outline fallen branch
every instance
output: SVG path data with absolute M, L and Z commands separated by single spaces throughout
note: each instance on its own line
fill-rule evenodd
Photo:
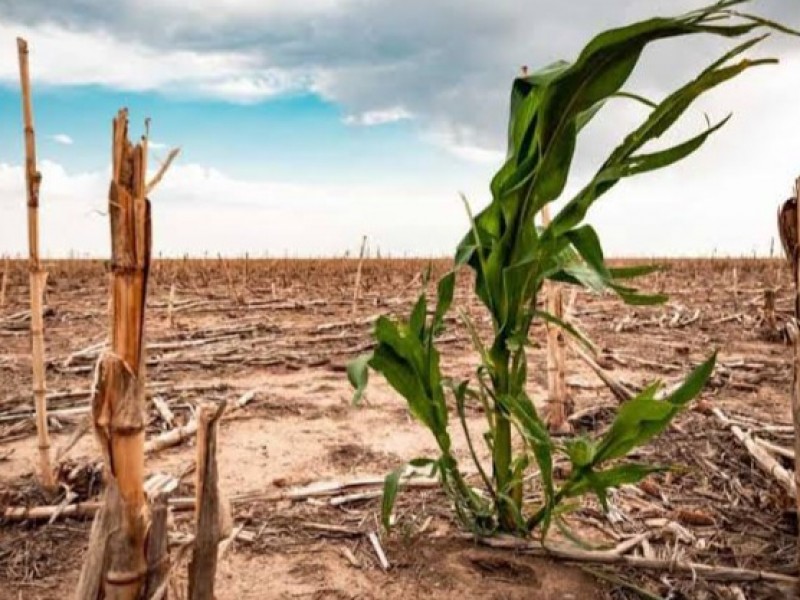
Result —
M 231 506 L 261 502 L 303 501 L 312 498 L 330 498 L 331 505 L 343 503 L 336 498 L 343 498 L 342 494 L 350 490 L 377 488 L 384 486 L 384 477 L 366 477 L 344 482 L 336 481 L 323 481 L 274 493 L 260 491 L 246 492 L 229 497 Z M 102 504 L 98 501 L 90 501 L 65 506 L 7 507 L 2 513 L 2 520 L 19 522 L 29 520 L 33 521 L 50 519 L 56 513 L 59 518 L 74 517 L 92 517 Z M 401 480 L 402 487 L 406 489 L 427 489 L 436 488 L 440 485 L 437 479 L 410 476 Z M 177 497 L 169 499 L 169 505 L 173 510 L 180 511 L 195 510 L 195 497 Z
M 163 450 L 177 445 L 181 443 L 185 440 L 195 435 L 198 429 L 198 422 L 196 418 L 192 418 L 189 422 L 182 426 L 178 426 L 159 435 L 147 441 L 144 446 L 144 451 L 145 455 L 155 454 Z
M 746 449 L 761 469 L 775 479 L 791 497 L 797 497 L 797 490 L 793 475 L 788 471 L 761 445 L 748 433 L 744 432 L 739 426 L 735 424 L 718 408 L 713 408 L 712 412 L 717 420 L 724 426 L 728 428 L 734 436 Z
M 798 577 L 774 572 L 713 565 L 676 560 L 662 560 L 624 554 L 648 537 L 649 533 L 629 540 L 608 551 L 590 551 L 558 545 L 543 546 L 539 543 L 503 536 L 491 538 L 476 537 L 469 535 L 465 537 L 487 547 L 512 550 L 523 553 L 576 562 L 591 562 L 601 564 L 621 564 L 635 568 L 668 572 L 674 575 L 683 574 L 708 580 L 732 582 L 769 582 L 784 585 L 797 585 Z
M 604 369 L 591 357 L 587 351 L 574 342 L 570 341 L 570 345 L 572 349 L 595 373 L 612 392 L 619 402 L 624 402 L 635 396 L 634 392 Z

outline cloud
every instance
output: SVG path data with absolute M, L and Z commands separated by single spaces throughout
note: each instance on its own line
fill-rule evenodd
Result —
M 346 250 L 357 251 L 362 234 L 370 237 L 372 248 L 379 247 L 384 255 L 448 255 L 467 225 L 457 194 L 453 190 L 422 186 L 297 184 L 278 181 L 238 179 L 217 169 L 195 164 L 174 164 L 151 196 L 153 209 L 154 253 L 168 255 L 216 253 L 282 256 L 342 255 Z M 90 255 L 104 258 L 109 252 L 106 210 L 109 170 L 71 173 L 53 161 L 42 161 L 40 168 L 43 174 L 40 203 L 41 245 L 46 256 Z M 20 165 L 0 164 L 0 254 L 21 254 L 26 249 L 24 170 Z
M 258 58 L 250 53 L 231 50 L 201 52 L 180 49 L 176 50 L 155 48 L 138 41 L 124 41 L 102 29 L 78 30 L 47 23 L 24 25 L 3 20 L 0 24 L 0 45 L 11 47 L 16 36 L 26 37 L 30 42 L 31 74 L 35 83 L 49 85 L 101 85 L 116 89 L 134 91 L 156 91 L 166 94 L 214 98 L 243 103 L 257 102 L 276 96 L 306 88 L 305 77 L 280 68 L 260 67 Z M 18 77 L 16 64 L 11 61 L 0 62 L 0 81 L 15 85 Z
M 344 124 L 363 126 L 372 126 L 392 123 L 413 118 L 413 115 L 404 108 L 400 106 L 396 106 L 388 109 L 368 111 L 357 115 L 348 115 L 343 120 Z
M 401 107 L 413 116 L 421 131 L 462 157 L 473 158 L 503 150 L 509 83 L 523 63 L 535 68 L 561 58 L 573 58 L 588 38 L 599 30 L 656 14 L 671 14 L 698 7 L 700 0 L 565 2 L 554 4 L 548 0 L 531 0 L 523 6 L 516 0 L 440 0 L 432 3 L 425 0 L 318 0 L 290 3 L 238 0 L 183 2 L 176 0 L 126 0 L 88 5 L 84 0 L 25 0 L 0 0 L 0 41 L 7 46 L 19 31 L 31 41 L 35 79 L 54 84 L 101 84 L 122 89 L 157 90 L 167 94 L 197 95 L 250 104 L 284 94 L 310 90 L 341 106 L 350 123 L 381 122 L 387 107 Z M 674 42 L 665 42 L 646 55 L 647 65 L 637 81 L 657 96 L 684 79 L 726 44 L 721 41 L 695 41 L 683 43 L 678 54 Z M 761 0 L 755 7 L 764 14 L 796 25 L 800 17 L 800 3 L 783 0 Z M 0 80 L 17 81 L 13 63 L 0 64 Z M 772 48 L 783 53 L 782 42 Z M 153 23 L 170 24 L 154 28 Z
M 57 143 L 63 145 L 74 145 L 74 140 L 68 135 L 63 133 L 59 133 L 52 136 L 51 135 L 51 139 Z

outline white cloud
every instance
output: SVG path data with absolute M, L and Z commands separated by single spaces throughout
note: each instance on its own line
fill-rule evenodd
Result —
M 341 106 L 349 124 L 377 124 L 412 115 L 422 133 L 435 136 L 459 157 L 480 162 L 492 160 L 486 152 L 503 151 L 508 85 L 522 63 L 535 68 L 556 59 L 574 57 L 588 37 L 602 29 L 655 14 L 670 14 L 696 7 L 698 0 L 654 0 L 638 3 L 627 0 L 609 0 L 599 3 L 534 0 L 523 10 L 517 0 L 439 0 L 433 3 L 423 0 L 311 0 L 289 3 L 272 0 L 201 0 L 187 4 L 181 0 L 121 0 L 115 3 L 88 3 L 84 0 L 0 0 L 0 46 L 13 47 L 13 37 L 20 34 L 30 38 L 34 81 L 52 84 L 99 84 L 126 90 L 156 90 L 167 94 L 198 95 L 247 104 L 298 91 L 311 91 Z M 720 43 L 693 41 L 676 53 L 677 42 L 665 42 L 647 53 L 642 79 L 663 91 L 717 51 Z M 767 16 L 794 22 L 800 15 L 800 3 L 783 0 L 760 0 L 758 8 Z M 0 64 L 0 80 L 16 84 L 17 74 L 13 60 Z M 458 129 L 469 129 L 470 140 L 452 133 Z M 403 115 L 390 107 L 402 107 Z M 535 21 L 524 17 L 536 13 Z
M 158 91 L 168 94 L 195 95 L 246 103 L 258 101 L 303 88 L 305 77 L 279 68 L 263 68 L 252 54 L 236 51 L 200 52 L 189 50 L 162 50 L 133 41 L 122 41 L 102 30 L 72 30 L 51 24 L 28 26 L 4 20 L 0 25 L 0 47 L 12 47 L 17 36 L 27 38 L 30 46 L 31 75 L 35 85 L 86 85 L 97 84 L 123 90 Z M 3 60 L 0 64 L 0 81 L 16 84 L 18 77 L 16 62 Z
M 71 136 L 63 133 L 59 133 L 52 136 L 51 135 L 51 139 L 57 143 L 63 145 L 73 145 L 74 141 Z
M 155 254 L 173 255 L 210 253 L 307 256 L 338 255 L 357 248 L 362 235 L 368 235 L 373 248 L 380 247 L 383 255 L 448 255 L 467 225 L 456 191 L 427 186 L 367 185 L 317 185 L 234 178 L 217 169 L 194 164 L 174 165 L 152 195 Z M 71 174 L 55 163 L 44 160 L 40 167 L 43 175 L 40 210 L 42 251 L 49 256 L 86 255 L 104 257 L 109 253 L 106 208 L 109 170 Z M 22 166 L 0 164 L 0 254 L 22 254 L 26 247 L 24 173 Z
M 356 115 L 348 115 L 343 120 L 344 124 L 362 126 L 373 126 L 397 122 L 399 121 L 412 119 L 413 115 L 407 110 L 401 106 L 397 106 L 386 109 L 369 111 Z

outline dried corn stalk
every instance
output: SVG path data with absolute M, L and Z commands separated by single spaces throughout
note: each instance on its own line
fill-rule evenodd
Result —
M 104 506 L 93 527 L 89 553 L 80 580 L 77 595 L 81 600 L 100 598 L 133 600 L 138 598 L 147 573 L 146 556 L 146 540 L 148 514 L 143 485 L 144 461 L 145 363 L 144 348 L 144 317 L 151 248 L 150 204 L 146 197 L 146 180 L 147 140 L 134 146 L 128 140 L 128 112 L 122 109 L 113 122 L 112 180 L 109 192 L 109 208 L 112 244 L 111 289 L 111 349 L 101 360 L 92 406 L 95 432 L 105 458 L 107 485 Z
M 30 326 L 32 375 L 39 457 L 39 475 L 43 486 L 50 489 L 55 487 L 55 480 L 50 460 L 50 443 L 47 420 L 46 387 L 44 359 L 44 342 L 43 299 L 47 276 L 41 265 L 39 250 L 39 225 L 38 210 L 41 175 L 37 168 L 36 153 L 28 61 L 28 47 L 25 39 L 17 38 L 22 98 L 26 163 L 25 172 L 26 176 L 29 252 L 29 274 L 31 313 Z

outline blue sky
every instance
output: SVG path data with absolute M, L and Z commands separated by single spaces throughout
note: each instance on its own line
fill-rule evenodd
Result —
M 35 116 L 38 146 L 43 159 L 53 160 L 72 170 L 100 169 L 108 163 L 110 121 L 119 107 L 128 106 L 134 128 L 140 127 L 146 117 L 152 118 L 151 136 L 156 145 L 181 146 L 183 161 L 216 166 L 232 176 L 247 178 L 267 177 L 288 180 L 302 179 L 312 183 L 347 183 L 358 177 L 384 181 L 417 177 L 428 179 L 437 174 L 445 178 L 463 176 L 470 166 L 463 161 L 457 161 L 443 148 L 420 141 L 420 133 L 411 118 L 371 127 L 348 125 L 342 108 L 311 93 L 294 94 L 251 104 L 165 95 L 153 92 L 120 92 L 97 86 L 46 86 L 35 91 Z M 16 142 L 0 146 L 0 160 L 17 163 L 24 159 L 20 122 L 4 118 L 0 123 L 0 137 Z M 15 85 L 0 86 L 0 111 L 7 116 L 20 112 L 20 96 Z M 59 134 L 67 134 L 74 143 L 68 146 L 52 139 Z
M 14 37 L 22 34 L 29 42 L 42 187 L 42 247 L 54 257 L 73 253 L 103 256 L 108 252 L 107 228 L 102 213 L 106 200 L 110 120 L 121 105 L 130 108 L 134 133 L 146 117 L 152 118 L 153 157 L 165 157 L 170 147 L 181 146 L 181 155 L 153 196 L 156 252 L 294 255 L 337 255 L 356 248 L 362 235 L 391 255 L 447 255 L 468 225 L 457 192 L 464 191 L 478 208 L 488 200 L 488 182 L 503 156 L 509 84 L 523 63 L 535 68 L 558 58 L 572 58 L 594 32 L 659 12 L 670 14 L 704 4 L 693 0 L 587 0 L 557 4 L 532 0 L 524 11 L 516 0 L 452 0 L 392 2 L 388 0 L 311 0 L 298 5 L 260 0 L 198 0 L 190 5 L 174 0 L 121 0 L 110 5 L 82 1 L 0 0 L 0 90 L 0 255 L 25 253 L 21 123 Z M 608 254 L 651 256 L 767 253 L 774 233 L 774 214 L 800 169 L 800 120 L 800 42 L 772 41 L 753 54 L 780 56 L 781 66 L 750 74 L 704 99 L 677 132 L 691 135 L 704 125 L 704 111 L 716 119 L 734 111 L 734 120 L 699 153 L 674 170 L 621 184 L 589 217 L 605 238 Z M 708 40 L 659 46 L 646 54 L 631 89 L 661 97 L 718 55 L 726 44 Z M 630 104 L 617 104 L 588 129 L 576 160 L 572 190 L 645 113 Z M 800 3 L 757 0 L 752 8 L 800 27 Z

